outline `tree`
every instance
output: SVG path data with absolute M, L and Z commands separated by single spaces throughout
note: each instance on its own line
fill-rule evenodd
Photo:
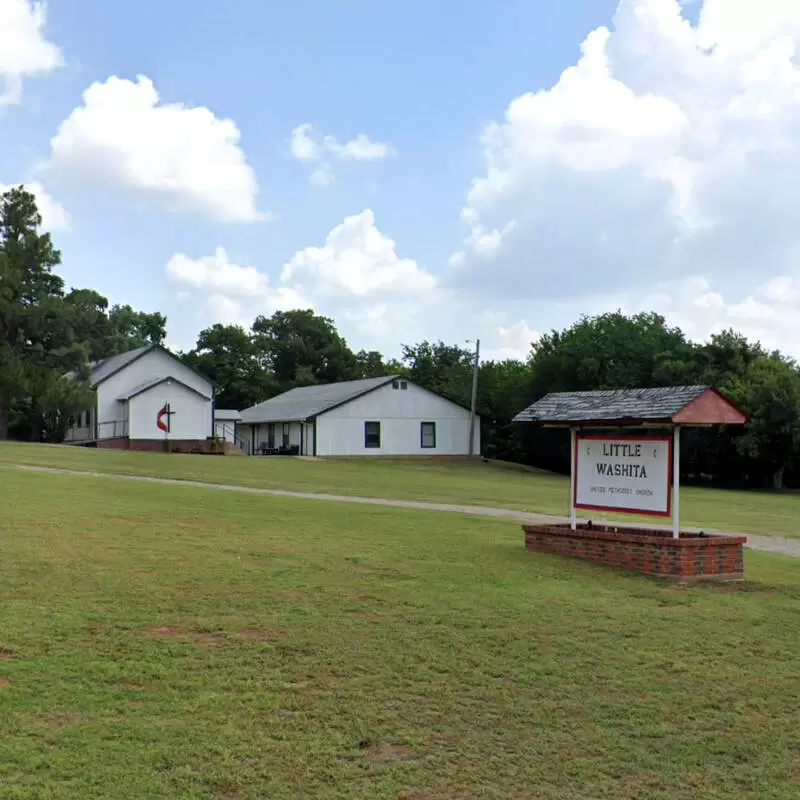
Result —
M 419 384 L 439 393 L 460 404 L 469 407 L 471 400 L 472 373 L 474 362 L 474 353 L 456 345 L 448 345 L 441 341 L 434 343 L 425 340 L 414 345 L 402 345 L 402 359 L 406 367 L 406 372 L 409 378 Z
M 375 351 L 366 351 L 362 349 L 355 356 L 355 377 L 364 379 L 369 378 L 381 377 L 394 374 L 389 365 L 384 362 L 382 353 Z
M 675 382 L 691 352 L 691 346 L 680 329 L 667 327 L 664 317 L 654 313 L 637 314 L 629 317 L 618 311 L 593 317 L 585 316 L 568 329 L 543 336 L 532 348 L 532 390 L 536 398 L 548 392 L 634 388 L 669 385 Z
M 85 351 L 75 344 L 63 295 L 63 281 L 52 271 L 60 262 L 60 252 L 54 248 L 49 233 L 40 233 L 41 218 L 33 195 L 20 187 L 5 192 L 0 199 L 0 439 L 8 438 L 12 402 L 19 401 L 27 403 L 31 409 L 52 410 L 65 398 L 87 389 L 60 379 L 64 373 L 85 363 Z
M 749 364 L 743 377 L 731 385 L 729 391 L 732 399 L 750 415 L 750 420 L 737 444 L 739 452 L 753 462 L 753 473 L 770 475 L 772 488 L 783 489 L 786 471 L 797 458 L 800 447 L 800 375 L 794 362 L 785 359 L 776 352 L 767 356 L 760 356 Z
M 329 383 L 352 379 L 357 373 L 356 358 L 329 318 L 317 315 L 311 310 L 276 311 L 271 317 L 258 316 L 252 328 L 255 353 L 262 366 L 273 374 L 281 391 L 291 388 L 298 379 L 303 383 Z
M 113 355 L 150 344 L 161 345 L 166 338 L 167 317 L 158 312 L 151 313 L 136 311 L 129 305 L 114 305 L 109 312 L 110 340 L 109 347 Z
M 251 335 L 240 326 L 216 324 L 200 332 L 195 349 L 183 356 L 185 362 L 211 379 L 218 388 L 215 404 L 220 408 L 244 409 L 262 401 L 276 393 L 276 384 L 272 376 L 261 367 L 256 357 L 255 347 Z

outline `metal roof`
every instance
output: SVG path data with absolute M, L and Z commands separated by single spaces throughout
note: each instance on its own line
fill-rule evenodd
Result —
M 548 423 L 557 424 L 599 422 L 611 423 L 618 422 L 668 421 L 683 408 L 709 390 L 708 386 L 683 386 L 679 387 L 600 391 L 550 393 L 515 416 L 513 422 Z
M 257 424 L 273 422 L 290 422 L 307 420 L 398 379 L 397 375 L 383 377 L 357 380 L 336 383 L 297 387 L 241 412 L 241 422 L 248 424 Z
M 241 415 L 238 410 L 224 409 L 219 409 L 215 408 L 214 413 L 215 419 L 223 421 L 237 421 L 241 420 Z
M 93 387 L 138 358 L 153 347 L 151 344 L 143 347 L 138 348 L 90 363 L 89 365 L 91 372 L 90 382 Z

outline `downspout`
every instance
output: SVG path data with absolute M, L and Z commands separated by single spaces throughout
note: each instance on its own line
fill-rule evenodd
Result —
M 304 432 L 305 420 L 300 420 L 300 442 L 299 453 L 301 456 L 304 455 L 303 448 Z
M 317 455 L 317 418 L 316 415 L 313 419 L 313 452 L 312 454 L 315 458 Z

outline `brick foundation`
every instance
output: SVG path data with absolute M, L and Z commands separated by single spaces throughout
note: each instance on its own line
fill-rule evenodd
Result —
M 553 553 L 620 567 L 680 583 L 691 583 L 701 581 L 732 581 L 743 580 L 743 547 L 747 538 L 743 536 L 682 533 L 676 541 L 670 531 L 615 527 L 611 525 L 580 525 L 574 533 L 568 525 L 524 525 L 525 548 L 530 551 Z
M 188 453 L 223 454 L 228 450 L 224 445 L 229 445 L 232 450 L 237 448 L 230 443 L 210 440 L 155 440 L 144 439 L 111 438 L 98 441 L 98 448 L 138 451 L 157 452 Z

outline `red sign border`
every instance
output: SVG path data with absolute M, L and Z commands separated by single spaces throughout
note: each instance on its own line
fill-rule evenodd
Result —
M 633 436 L 585 435 L 575 434 L 574 461 L 575 473 L 573 477 L 573 507 L 577 509 L 641 515 L 645 516 L 668 517 L 672 516 L 672 507 L 674 488 L 673 466 L 674 462 L 674 439 L 670 436 Z M 625 508 L 594 505 L 583 505 L 577 503 L 578 480 L 578 452 L 579 442 L 587 440 L 602 441 L 627 441 L 642 442 L 655 441 L 668 442 L 668 457 L 669 461 L 668 470 L 667 503 L 667 510 L 663 512 L 629 508 Z

